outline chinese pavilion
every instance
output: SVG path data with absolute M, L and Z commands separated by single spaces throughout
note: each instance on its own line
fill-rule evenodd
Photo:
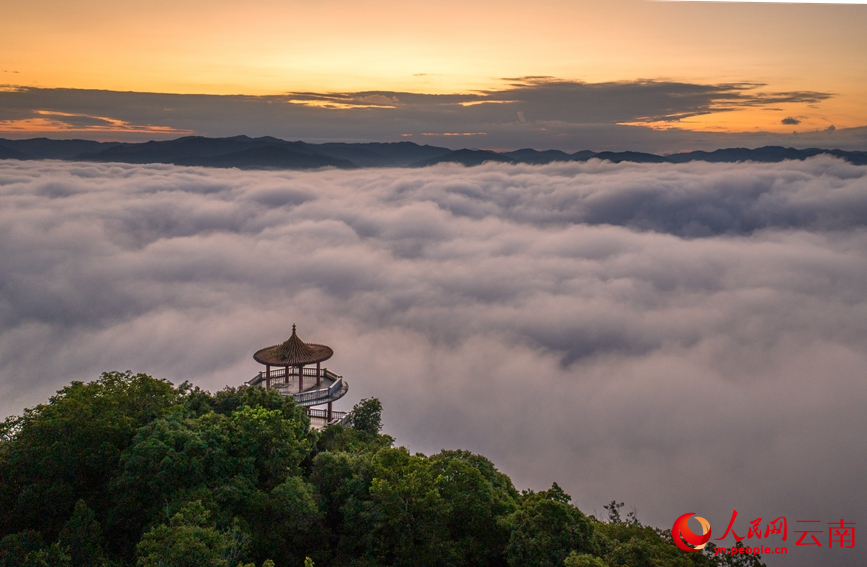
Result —
M 265 365 L 265 370 L 246 383 L 270 389 L 275 389 L 282 395 L 292 395 L 297 405 L 305 408 L 313 426 L 320 427 L 334 423 L 341 423 L 347 417 L 347 412 L 332 411 L 332 403 L 345 395 L 348 390 L 348 384 L 340 376 L 320 365 L 333 356 L 333 350 L 328 346 L 303 342 L 296 333 L 296 327 L 293 323 L 291 337 L 281 344 L 264 348 L 256 352 L 252 357 L 259 363 Z M 327 409 L 314 407 L 327 404 Z

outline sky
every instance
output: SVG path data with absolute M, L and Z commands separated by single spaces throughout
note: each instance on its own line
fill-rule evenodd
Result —
M 867 145 L 867 36 L 867 4 L 656 2 L 641 0 L 583 0 L 443 2 L 437 3 L 257 0 L 241 4 L 224 0 L 191 0 L 110 2 L 106 0 L 35 0 L 6 5 L 0 25 L 0 136 L 21 138 L 39 136 L 137 141 L 195 134 L 214 136 L 265 135 L 312 141 L 410 141 L 454 147 L 563 149 L 636 149 L 664 152 L 773 144 L 864 149 Z
M 539 166 L 500 164 L 303 172 L 247 171 L 153 165 L 0 160 L 0 416 L 20 414 L 73 380 L 91 381 L 107 370 L 133 370 L 215 391 L 250 379 L 263 368 L 252 359 L 254 351 L 287 339 L 294 323 L 302 340 L 331 346 L 336 354 L 325 365 L 345 378 L 351 389 L 336 409 L 349 409 L 362 398 L 377 397 L 383 402 L 384 431 L 415 452 L 463 449 L 486 455 L 522 489 L 562 485 L 582 510 L 602 516 L 611 498 L 635 508 L 641 521 L 664 529 L 689 510 L 707 518 L 718 538 L 737 509 L 736 533 L 745 534 L 750 520 L 788 517 L 790 554 L 773 566 L 853 565 L 851 551 L 795 547 L 797 520 L 867 522 L 867 453 L 863 452 L 867 399 L 867 168 L 822 156 L 777 164 L 615 164 L 597 161 Z

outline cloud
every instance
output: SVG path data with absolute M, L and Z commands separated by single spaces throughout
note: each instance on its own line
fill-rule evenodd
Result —
M 575 123 L 596 123 L 605 122 L 626 123 L 675 122 L 685 118 L 740 108 L 787 103 L 817 103 L 832 97 L 829 93 L 809 91 L 777 92 L 766 92 L 759 90 L 766 85 L 754 83 L 728 83 L 707 85 L 667 81 L 624 81 L 600 83 L 586 83 L 578 81 L 566 81 L 549 78 L 528 77 L 523 79 L 513 79 L 509 89 L 501 91 L 486 91 L 485 95 L 494 99 L 509 99 L 527 106 L 529 119 Z
M 286 337 L 295 322 L 303 339 L 331 345 L 337 353 L 328 364 L 352 385 L 344 407 L 366 396 L 382 398 L 387 431 L 418 452 L 461 447 L 489 456 L 522 487 L 544 488 L 556 479 L 590 513 L 614 497 L 638 508 L 640 519 L 664 527 L 685 511 L 699 510 L 717 531 L 738 510 L 738 528 L 760 516 L 867 522 L 864 451 L 867 357 L 867 168 L 824 157 L 777 164 L 614 164 L 596 161 L 538 166 L 497 165 L 311 172 L 264 172 L 136 165 L 0 161 L 0 414 L 9 415 L 42 401 L 70 380 L 90 380 L 106 369 L 130 369 L 214 389 L 242 383 L 259 370 L 251 353 Z M 785 565 L 813 565 L 818 559 L 792 546 Z M 847 565 L 850 559 L 823 548 L 822 564 Z
M 781 120 L 781 124 L 788 125 L 797 125 L 801 123 L 802 122 L 798 119 L 793 117 L 787 117 Z
M 639 81 L 596 83 L 529 77 L 506 80 L 503 89 L 456 94 L 426 94 L 385 91 L 332 93 L 296 92 L 270 96 L 187 95 L 21 87 L 0 92 L 0 131 L 20 137 L 38 132 L 106 138 L 107 131 L 119 139 L 134 140 L 173 136 L 191 132 L 208 136 L 269 135 L 287 139 L 312 141 L 410 141 L 456 148 L 463 146 L 453 136 L 472 133 L 480 138 L 474 146 L 489 148 L 594 149 L 665 151 L 786 143 L 787 137 L 766 133 L 736 134 L 693 132 L 677 129 L 680 120 L 701 115 L 775 105 L 820 103 L 832 94 L 808 91 L 770 92 L 757 83 L 696 84 L 667 81 Z M 865 143 L 862 131 L 858 136 L 841 132 L 835 137 L 835 147 L 862 149 Z M 807 144 L 828 134 L 819 131 L 802 143 Z
M 131 123 L 121 119 L 106 116 L 102 113 L 98 114 L 63 111 L 56 107 L 48 109 L 36 108 L 26 108 L 20 105 L 12 105 L 8 108 L 0 107 L 0 132 L 21 137 L 28 137 L 47 132 L 55 134 L 73 134 L 97 136 L 108 134 L 119 135 L 176 137 L 192 134 L 193 131 L 165 126 Z M 0 94 L 20 95 L 23 91 L 19 88 L 11 88 L 5 91 L 0 87 Z M 95 107 L 92 112 L 99 112 Z

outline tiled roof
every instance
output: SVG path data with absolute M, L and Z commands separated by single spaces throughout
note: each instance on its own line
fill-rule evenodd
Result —
M 254 359 L 261 364 L 276 366 L 297 366 L 313 364 L 329 359 L 333 354 L 333 350 L 328 346 L 310 343 L 304 343 L 297 335 L 294 323 L 291 337 L 283 343 L 259 350 L 254 355 Z

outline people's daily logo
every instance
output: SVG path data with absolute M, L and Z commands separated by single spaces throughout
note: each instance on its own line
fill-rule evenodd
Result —
M 736 543 L 729 547 L 714 545 L 710 548 L 714 555 L 729 554 L 788 554 L 788 548 L 784 545 L 780 546 L 770 540 L 779 538 L 781 543 L 788 540 L 790 523 L 786 517 L 781 516 L 769 521 L 760 517 L 747 523 L 746 530 L 742 525 L 736 529 L 736 521 L 739 513 L 734 510 L 725 532 L 721 537 L 716 537 L 714 541 L 726 540 L 730 535 Z M 792 533 L 800 534 L 794 546 L 808 546 L 851 549 L 855 544 L 855 530 L 857 523 L 843 520 L 827 522 L 827 529 L 822 521 L 816 519 L 796 520 Z M 696 552 L 704 549 L 711 539 L 711 528 L 707 520 L 692 513 L 680 515 L 674 523 L 671 534 L 674 544 L 683 551 Z M 696 533 L 690 528 L 689 520 L 693 518 L 701 525 L 701 533 Z M 745 545 L 741 542 L 745 539 L 753 545 Z
M 705 547 L 711 537 L 711 528 L 709 522 L 705 519 L 701 517 L 695 516 L 701 527 L 701 533 L 697 534 L 691 530 L 688 523 L 689 519 L 695 515 L 695 513 L 686 513 L 679 517 L 674 523 L 672 530 L 672 537 L 676 545 L 681 549 L 688 552 L 695 552 L 699 551 Z

